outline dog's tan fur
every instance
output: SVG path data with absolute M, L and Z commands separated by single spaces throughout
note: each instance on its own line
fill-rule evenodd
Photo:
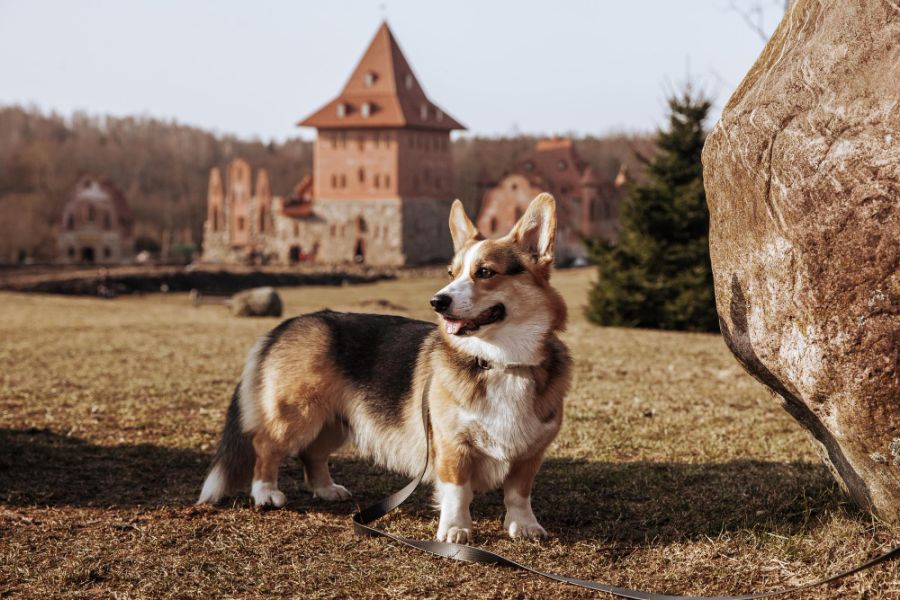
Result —
M 353 360 L 341 352 L 346 320 L 365 324 L 365 316 L 318 313 L 289 320 L 258 343 L 250 355 L 243 382 L 233 401 L 240 426 L 227 424 L 220 449 L 199 501 L 216 502 L 241 480 L 233 475 L 238 435 L 251 445 L 254 458 L 252 495 L 257 504 L 281 506 L 286 500 L 277 487 L 277 468 L 287 456 L 298 454 L 304 464 L 307 481 L 316 495 L 329 499 L 345 499 L 350 493 L 332 481 L 328 468 L 328 456 L 352 437 L 361 453 L 390 469 L 413 476 L 420 470 L 427 450 L 432 460 L 426 480 L 434 482 L 442 516 L 437 538 L 464 543 L 472 536 L 468 505 L 473 492 L 503 487 L 507 506 L 507 526 L 512 537 L 544 535 L 529 506 L 532 484 L 546 449 L 560 430 L 564 399 L 570 381 L 570 357 L 555 334 L 565 326 L 566 308 L 561 296 L 549 284 L 555 228 L 555 201 L 547 194 L 537 197 L 514 229 L 504 239 L 484 240 L 456 201 L 449 220 L 456 254 L 448 269 L 452 282 L 445 289 L 469 315 L 440 315 L 438 329 L 422 330 L 423 324 L 406 320 L 377 325 L 391 334 L 390 327 L 407 327 L 422 338 L 411 359 L 401 398 L 377 397 L 377 372 L 369 382 L 354 370 Z M 420 401 L 430 381 L 428 393 L 432 445 L 426 449 Z M 478 325 L 480 316 L 491 305 L 504 307 L 501 320 Z M 456 336 L 445 323 L 454 320 L 476 325 L 472 332 Z M 372 366 L 360 363 L 360 374 Z M 246 443 L 239 452 L 250 452 Z

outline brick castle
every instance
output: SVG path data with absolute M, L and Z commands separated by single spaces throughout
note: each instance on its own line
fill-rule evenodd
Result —
M 229 163 L 224 177 L 215 167 L 210 174 L 203 257 L 206 262 L 266 262 L 289 264 L 307 260 L 323 263 L 356 262 L 384 266 L 428 264 L 448 258 L 452 247 L 446 222 L 451 202 L 452 162 L 450 152 L 450 132 L 464 127 L 427 97 L 387 25 L 383 23 L 340 94 L 298 125 L 317 128 L 313 176 L 298 183 L 288 198 L 272 196 L 266 171 L 259 168 L 254 179 L 250 165 L 239 158 Z
M 556 198 L 558 225 L 556 248 L 557 262 L 563 265 L 585 260 L 588 253 L 583 239 L 600 238 L 612 242 L 616 241 L 622 189 L 628 179 L 623 168 L 614 182 L 598 177 L 591 166 L 581 159 L 570 139 L 557 138 L 539 141 L 528 156 L 520 161 L 497 182 L 481 182 L 485 189 L 476 223 L 478 230 L 488 237 L 496 237 L 507 233 L 524 212 L 531 200 L 541 192 L 549 192 Z

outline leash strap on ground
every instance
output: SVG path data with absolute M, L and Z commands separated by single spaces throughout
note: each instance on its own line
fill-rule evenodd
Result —
M 420 475 L 398 491 L 359 511 L 353 515 L 354 531 L 360 535 L 385 537 L 399 543 L 437 556 L 465 562 L 494 565 L 522 570 L 556 581 L 632 600 L 752 600 L 789 594 L 830 583 L 877 565 L 900 557 L 900 546 L 855 567 L 835 575 L 798 586 L 776 591 L 729 596 L 694 596 L 672 595 L 629 589 L 592 581 L 579 579 L 537 569 L 489 551 L 471 546 L 445 542 L 405 538 L 371 526 L 376 521 L 398 507 L 412 495 L 421 483 L 427 472 L 429 463 L 431 431 L 428 410 L 428 399 L 431 382 L 430 375 L 422 394 L 422 416 L 425 429 L 426 450 L 425 463 Z

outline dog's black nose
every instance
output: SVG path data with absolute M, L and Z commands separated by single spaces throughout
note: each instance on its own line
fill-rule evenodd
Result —
M 430 303 L 434 310 L 438 312 L 443 312 L 447 310 L 452 303 L 452 299 L 449 295 L 443 294 L 439 294 L 432 297 Z

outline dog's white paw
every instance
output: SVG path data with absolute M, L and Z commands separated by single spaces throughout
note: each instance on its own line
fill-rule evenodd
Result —
M 319 498 L 329 501 L 342 501 L 350 499 L 352 494 L 348 489 L 341 485 L 333 483 L 327 486 L 318 487 L 313 489 L 313 496 Z
M 286 502 L 286 496 L 272 484 L 266 482 L 254 481 L 252 487 L 251 493 L 254 503 L 258 507 L 269 507 L 280 508 L 284 506 Z
M 533 539 L 544 538 L 548 535 L 545 529 L 534 519 L 514 519 L 506 518 L 505 526 L 511 538 Z
M 445 541 L 450 543 L 463 544 L 469 543 L 473 538 L 471 526 L 467 527 L 450 526 L 443 531 L 439 528 L 437 536 L 437 541 Z

